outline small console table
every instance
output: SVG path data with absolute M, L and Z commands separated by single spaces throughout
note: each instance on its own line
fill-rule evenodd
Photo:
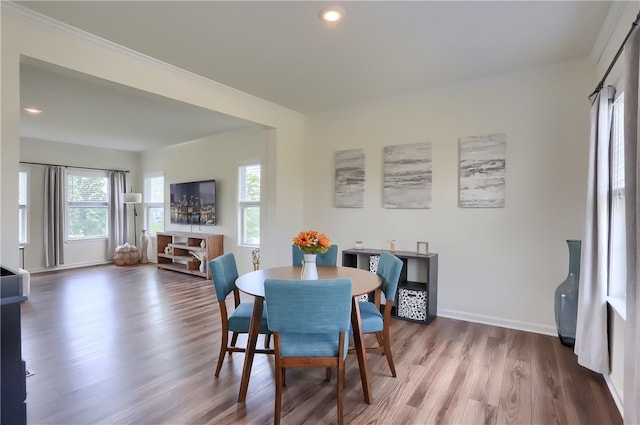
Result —
M 342 251 L 342 265 L 346 267 L 352 267 L 369 270 L 371 257 L 379 256 L 381 252 L 385 251 L 389 252 L 402 260 L 403 264 L 396 295 L 396 301 L 391 315 L 401 319 L 427 324 L 431 322 L 437 315 L 438 253 L 420 254 L 408 251 L 393 251 L 374 249 L 350 249 Z

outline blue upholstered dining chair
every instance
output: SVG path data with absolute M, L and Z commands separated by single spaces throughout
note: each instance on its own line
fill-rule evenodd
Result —
M 238 276 L 237 266 L 233 253 L 227 253 L 208 262 L 218 302 L 222 321 L 221 344 L 215 375 L 218 378 L 227 351 L 230 355 L 234 352 L 246 352 L 245 348 L 236 346 L 237 339 L 239 334 L 249 332 L 250 325 L 253 308 L 253 302 L 241 302 L 239 291 L 234 284 Z M 259 333 L 265 335 L 265 349 L 256 349 L 255 352 L 273 354 L 273 350 L 268 348 L 270 335 L 267 324 L 266 314 L 264 310 Z M 235 308 L 229 316 L 225 299 L 233 291 Z M 232 332 L 231 345 L 228 344 L 228 332 Z
M 317 254 L 316 261 L 316 266 L 336 266 L 337 262 L 338 246 L 334 244 L 335 245 L 331 245 L 327 252 L 323 254 Z M 294 244 L 292 244 L 292 266 L 300 266 L 304 258 L 303 255 L 305 254 Z
M 376 273 L 382 278 L 382 285 L 375 293 L 374 302 L 361 302 L 359 304 L 363 333 L 375 333 L 378 341 L 378 346 L 365 348 L 367 352 L 382 353 L 386 356 L 392 375 L 396 378 L 396 372 L 392 356 L 389 331 L 391 319 L 391 310 L 395 300 L 399 280 L 403 264 L 402 260 L 387 252 L 381 252 Z M 381 313 L 381 291 L 384 295 L 386 300 L 383 309 Z
M 344 362 L 348 352 L 348 332 L 350 328 L 352 297 L 352 283 L 350 279 L 334 279 L 299 281 L 269 279 L 265 281 L 265 301 L 268 306 L 267 313 L 269 329 L 273 332 L 275 349 L 276 387 L 274 421 L 276 425 L 280 423 L 282 394 L 286 368 L 327 368 L 326 379 L 330 380 L 330 368 L 337 368 L 338 373 L 337 386 L 337 409 L 338 423 L 343 424 L 343 407 L 345 366 Z

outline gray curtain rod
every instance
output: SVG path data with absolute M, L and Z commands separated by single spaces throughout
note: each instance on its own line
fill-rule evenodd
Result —
M 41 163 L 36 162 L 20 161 L 21 164 L 26 164 L 46 166 L 57 166 L 66 168 L 85 169 L 91 170 L 108 171 L 123 172 L 127 173 L 131 172 L 129 170 L 107 169 L 92 167 L 75 166 L 55 164 Z
M 637 26 L 640 19 L 640 12 L 639 12 L 631 27 L 622 43 L 612 61 L 606 71 L 604 75 L 594 90 L 588 97 L 589 99 L 596 94 L 602 90 L 605 81 L 613 67 L 616 63 L 624 48 L 628 40 Z

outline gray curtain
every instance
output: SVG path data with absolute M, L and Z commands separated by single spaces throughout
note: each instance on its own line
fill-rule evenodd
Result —
M 110 186 L 109 209 L 109 234 L 107 258 L 112 260 L 116 247 L 125 243 L 126 239 L 127 217 L 124 201 L 124 194 L 126 191 L 126 173 L 121 171 L 109 171 Z
M 640 239 L 638 224 L 640 217 L 640 201 L 637 189 L 640 181 L 639 167 L 640 163 L 640 157 L 638 153 L 639 123 L 640 119 L 638 107 L 639 94 L 638 90 L 639 82 L 640 48 L 640 31 L 636 30 L 625 47 L 626 75 L 624 101 L 625 114 L 624 118 L 625 128 L 625 174 L 627 273 L 626 310 L 624 356 L 624 424 L 640 424 L 640 317 L 638 313 L 640 309 L 640 293 L 638 286 L 640 279 L 640 254 L 638 250 Z
M 578 301 L 578 314 L 575 345 L 574 350 L 578 357 L 578 363 L 596 372 L 609 373 L 609 363 L 607 321 L 607 302 L 609 259 L 610 219 L 610 148 L 612 117 L 612 106 L 615 91 L 613 87 L 607 86 L 592 98 L 590 144 L 587 183 L 585 225 L 581 264 L 582 264 Z
M 47 268 L 64 264 L 64 175 L 64 167 L 56 166 L 47 166 L 45 173 L 44 204 L 44 242 L 45 264 Z

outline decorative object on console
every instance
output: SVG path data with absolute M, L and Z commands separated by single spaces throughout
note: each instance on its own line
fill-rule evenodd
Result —
M 129 204 L 133 204 L 134 212 L 134 242 L 137 237 L 137 227 L 136 229 L 137 215 L 136 205 L 142 202 L 142 193 L 136 193 L 132 192 L 132 187 L 131 192 L 122 194 L 124 199 L 123 203 L 127 205 Z
M 503 208 L 505 204 L 505 175 L 506 153 L 506 135 L 501 133 L 484 136 L 463 137 L 459 141 L 459 207 L 480 208 Z
M 431 143 L 420 143 L 388 146 L 384 146 L 384 157 L 383 208 L 431 208 L 432 174 L 432 164 Z
M 420 254 L 428 254 L 428 243 L 426 242 L 417 241 L 417 253 Z
M 390 251 L 393 252 L 395 251 L 395 240 L 390 240 L 388 241 L 390 245 Z
M 206 266 L 207 260 L 205 251 L 191 251 L 191 255 L 197 259 L 200 263 L 198 267 L 200 272 L 205 273 L 206 271 Z
M 567 277 L 557 288 L 555 292 L 555 317 L 557 328 L 559 338 L 564 345 L 571 347 L 575 345 L 579 284 L 580 274 L 581 244 L 581 240 L 566 240 L 569 251 L 569 272 Z
M 364 204 L 365 163 L 365 158 L 364 149 L 352 149 L 354 150 L 336 151 L 335 156 L 335 207 L 340 208 L 363 208 Z
M 149 263 L 148 262 L 148 257 L 147 253 L 148 247 L 148 237 L 146 231 L 145 229 L 141 230 L 140 241 L 140 263 L 145 264 Z
M 364 247 L 364 242 L 361 240 L 356 240 L 354 244 L 354 249 L 363 249 Z

